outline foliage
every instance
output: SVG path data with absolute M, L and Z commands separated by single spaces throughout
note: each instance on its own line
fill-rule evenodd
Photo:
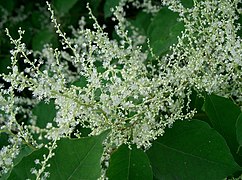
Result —
M 0 3 L 0 47 L 0 179 L 142 179 L 214 179 L 240 179 L 242 175 L 242 156 L 241 152 L 242 140 L 242 83 L 241 8 L 241 0 L 161 0 L 134 0 L 53 0 L 46 3 L 11 0 Z
M 107 177 L 110 179 L 139 179 L 152 179 L 152 170 L 147 155 L 141 150 L 136 148 L 134 145 L 131 150 L 128 146 L 122 145 L 113 153 L 110 160 L 110 164 L 107 173 Z
M 54 179 L 96 179 L 100 176 L 101 170 L 100 159 L 102 155 L 103 151 L 102 142 L 105 137 L 107 133 L 104 133 L 99 136 L 93 137 L 89 137 L 78 139 L 62 139 L 53 145 L 58 147 L 49 155 L 54 157 L 47 162 L 46 159 L 51 157 L 46 157 L 45 161 L 41 161 L 42 156 L 46 153 L 46 149 L 42 148 L 33 152 L 32 154 L 26 157 L 18 164 L 14 167 L 8 179 L 21 179 L 34 178 L 36 173 L 38 179 L 38 174 L 41 174 L 35 168 L 42 165 L 42 163 L 46 163 L 46 166 L 50 165 L 49 172 L 44 175 L 45 176 Z M 25 171 L 25 169 L 31 169 L 31 172 Z M 39 171 L 44 170 L 40 169 Z
M 231 174 L 237 170 L 240 170 L 240 167 L 235 163 L 231 154 L 227 146 L 225 141 L 218 132 L 214 130 L 207 124 L 201 121 L 197 120 L 193 120 L 184 122 L 179 121 L 174 124 L 173 128 L 167 130 L 165 135 L 154 142 L 153 146 L 147 151 L 152 166 L 154 170 L 154 175 L 159 179 L 193 179 L 196 175 L 196 179 L 207 179 L 208 177 L 212 179 L 222 179 L 228 175 Z

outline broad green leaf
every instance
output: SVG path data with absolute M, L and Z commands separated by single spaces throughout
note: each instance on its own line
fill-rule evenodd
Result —
M 175 13 L 170 10 L 169 9 L 164 7 L 157 14 L 152 22 L 149 26 L 148 31 L 148 37 L 150 40 L 151 47 L 156 55 L 162 55 L 169 52 L 169 47 L 174 44 L 177 43 L 177 36 L 181 35 L 182 30 L 184 30 L 184 26 L 183 23 L 178 21 L 178 17 L 179 17 L 178 13 Z
M 96 137 L 91 137 L 73 140 L 63 139 L 58 143 L 58 147 L 55 152 L 56 154 L 52 160 L 50 161 L 51 165 L 49 172 L 51 173 L 50 178 L 51 179 L 91 179 L 95 180 L 100 177 L 101 173 L 101 157 L 103 152 L 103 148 L 102 143 L 105 138 L 107 134 L 106 132 Z
M 104 17 L 107 18 L 112 16 L 111 8 L 115 9 L 115 7 L 119 5 L 120 0 L 106 0 L 104 6 Z
M 54 0 L 52 1 L 54 6 L 57 11 L 58 12 L 62 14 L 64 14 L 68 13 L 69 10 L 76 4 L 78 0 Z
M 20 152 L 16 158 L 15 157 L 14 164 L 18 164 L 23 158 L 24 157 L 28 156 L 29 155 L 35 150 L 34 147 L 31 147 L 27 145 L 22 145 L 20 149 Z
M 149 160 L 146 154 L 142 150 L 138 149 L 134 146 L 133 146 L 131 151 L 126 145 L 122 145 L 122 146 L 118 148 L 118 150 L 114 152 L 111 156 L 110 163 L 109 167 L 107 171 L 107 175 L 110 180 L 148 180 L 152 180 L 153 175 Z
M 238 117 L 241 112 L 239 107 L 235 105 L 232 101 L 223 97 L 218 96 L 214 95 L 207 95 L 205 101 L 205 111 L 207 114 L 210 120 L 213 127 L 214 128 L 225 138 L 233 154 L 235 155 L 238 147 L 238 145 L 236 133 L 236 122 Z
M 33 114 L 37 116 L 37 121 L 36 125 L 41 128 L 45 128 L 48 122 L 52 122 L 55 116 L 56 116 L 56 112 L 55 105 L 53 100 L 51 100 L 48 104 L 42 101 L 34 107 L 33 112 Z
M 152 16 L 151 14 L 146 13 L 142 11 L 138 13 L 135 17 L 136 18 L 129 19 L 129 21 L 133 27 L 134 26 L 138 31 L 138 33 L 146 37 L 147 35 L 148 28 L 151 22 Z M 142 45 L 142 50 L 145 51 L 149 48 L 148 47 L 146 40 Z M 132 35 L 133 29 L 131 28 L 127 28 L 127 29 L 131 36 Z
M 141 11 L 141 12 L 138 13 L 135 17 L 135 19 L 131 19 L 130 21 L 132 25 L 139 29 L 139 32 L 144 35 L 147 35 L 147 31 L 149 26 L 151 22 L 152 15 Z
M 32 174 L 31 171 L 32 168 L 41 168 L 37 165 L 36 165 L 34 161 L 37 159 L 43 159 L 43 154 L 47 154 L 48 153 L 47 149 L 43 148 L 38 150 L 37 150 L 33 152 L 29 155 L 23 158 L 20 163 L 19 163 L 15 166 L 13 168 L 8 179 L 11 180 L 17 180 L 32 179 L 36 179 L 35 175 Z
M 190 121 L 179 121 L 175 122 L 172 128 L 167 129 L 163 137 L 159 137 L 156 141 L 154 141 L 152 146 L 147 152 L 152 166 L 153 172 L 156 178 L 159 179 L 171 180 L 176 179 L 188 179 L 205 180 L 209 179 L 216 180 L 220 180 L 234 173 L 236 171 L 241 169 L 235 162 L 223 137 L 213 129 L 206 123 L 202 121 L 196 120 L 192 120 Z
M 241 112 L 237 119 L 236 126 L 236 130 L 237 140 L 241 148 L 242 146 L 242 114 Z
M 33 50 L 40 50 L 38 51 L 42 50 L 45 44 L 53 44 L 51 45 L 56 46 L 57 42 L 57 38 L 55 33 L 49 30 L 40 30 L 42 31 L 38 31 L 40 32 L 34 36 L 32 42 L 32 46 Z
M 76 139 L 62 139 L 57 142 L 57 147 L 54 151 L 55 154 L 48 162 L 51 166 L 45 170 L 51 173 L 49 179 L 58 179 L 63 180 L 70 179 L 82 179 L 95 180 L 100 177 L 101 173 L 101 166 L 100 162 L 103 151 L 102 141 L 106 138 L 107 132 L 105 132 L 100 135 L 91 137 Z M 26 157 L 16 166 L 13 169 L 10 176 L 10 179 L 17 179 L 15 180 L 31 178 L 29 179 L 36 179 L 30 172 L 31 168 L 38 168 L 38 166 L 33 162 L 37 159 L 41 160 L 43 159 L 43 155 L 48 153 L 46 149 L 42 148 L 42 149 L 36 151 Z

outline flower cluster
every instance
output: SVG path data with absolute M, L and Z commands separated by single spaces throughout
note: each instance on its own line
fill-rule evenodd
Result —
M 18 154 L 20 150 L 21 144 L 22 143 L 20 138 L 10 138 L 9 140 L 10 144 L 6 146 L 3 147 L 0 152 L 0 157 L 1 157 L 0 161 L 0 165 L 2 168 L 0 172 L 0 176 L 8 172 L 11 167 L 12 169 L 13 164 L 13 160 L 15 159 Z
M 40 52 L 35 52 L 27 49 L 25 44 L 21 41 L 24 31 L 19 28 L 19 39 L 13 39 L 7 29 L 7 34 L 15 48 L 11 52 L 11 73 L 0 75 L 5 83 L 0 86 L 0 130 L 8 133 L 12 140 L 9 145 L 3 147 L 0 152 L 0 166 L 4 165 L 3 174 L 13 165 L 12 160 L 17 156 L 21 142 L 38 149 L 41 145 L 36 141 L 33 135 L 36 134 L 49 140 L 48 148 L 50 152 L 41 163 L 37 159 L 35 164 L 41 164 L 40 170 L 32 169 L 32 173 L 41 178 L 50 158 L 54 155 L 52 151 L 56 148 L 56 141 L 63 137 L 74 135 L 79 138 L 81 134 L 77 127 L 80 126 L 91 130 L 90 135 L 98 135 L 109 128 L 110 132 L 105 142 L 106 148 L 112 147 L 116 148 L 123 144 L 134 144 L 139 148 L 148 149 L 156 138 L 163 135 L 166 127 L 171 127 L 174 121 L 191 118 L 196 111 L 189 109 L 190 97 L 193 89 L 199 92 L 205 91 L 209 93 L 214 93 L 224 96 L 233 96 L 238 103 L 242 103 L 242 58 L 241 38 L 236 34 L 239 28 L 235 21 L 237 17 L 237 6 L 239 2 L 235 0 L 225 1 L 210 0 L 200 1 L 194 1 L 193 8 L 185 8 L 180 1 L 175 0 L 162 2 L 172 10 L 180 14 L 180 19 L 184 24 L 185 30 L 178 39 L 178 43 L 171 47 L 172 52 L 157 60 L 159 69 L 148 63 L 144 63 L 147 59 L 149 52 L 143 51 L 134 38 L 139 35 L 129 37 L 123 9 L 128 0 L 123 0 L 114 11 L 115 20 L 119 23 L 115 28 L 120 41 L 110 39 L 104 28 L 100 26 L 90 10 L 90 17 L 94 21 L 93 29 L 85 28 L 85 18 L 80 20 L 79 29 L 73 29 L 73 37 L 68 37 L 61 29 L 49 4 L 48 5 L 52 21 L 61 40 L 62 49 L 55 49 L 48 45 Z M 40 101 L 54 101 L 57 112 L 53 122 L 49 122 L 43 130 L 36 125 L 36 119 L 33 115 L 31 109 Z M 157 9 L 151 5 L 151 1 L 144 1 L 143 4 L 135 1 L 134 5 L 154 13 Z M 24 118 L 29 118 L 28 124 L 20 124 L 15 116 L 20 112 L 25 115 Z M 26 98 L 20 97 L 15 94 L 24 91 L 29 91 L 32 97 Z M 25 69 L 21 70 L 17 64 L 20 59 L 25 65 Z
M 173 53 L 165 58 L 173 67 L 173 74 L 182 80 L 186 79 L 190 86 L 196 89 L 198 92 L 205 91 L 209 93 L 214 93 L 222 96 L 234 98 L 241 106 L 242 98 L 242 50 L 241 37 L 237 35 L 237 31 L 240 29 L 240 25 L 235 23 L 238 18 L 238 13 L 237 9 L 239 1 L 235 0 L 227 1 L 206 0 L 204 1 L 194 1 L 194 8 L 186 8 L 181 5 L 181 3 L 174 2 L 170 2 L 170 9 L 179 12 L 181 21 L 184 22 L 185 29 L 177 44 L 172 47 Z

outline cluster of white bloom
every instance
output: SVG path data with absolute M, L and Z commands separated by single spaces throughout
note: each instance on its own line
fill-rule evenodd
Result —
M 119 41 L 109 39 L 107 34 L 90 12 L 90 16 L 94 21 L 93 30 L 85 28 L 85 22 L 83 18 L 80 22 L 80 27 L 73 31 L 73 37 L 69 38 L 60 30 L 60 26 L 55 19 L 53 11 L 48 4 L 51 15 L 51 19 L 56 29 L 56 33 L 62 38 L 62 49 L 54 49 L 47 46 L 40 52 L 31 52 L 21 41 L 24 31 L 19 30 L 19 39 L 13 39 L 7 30 L 7 34 L 15 48 L 11 50 L 12 72 L 0 75 L 9 87 L 1 86 L 0 93 L 0 131 L 8 131 L 11 136 L 15 136 L 31 146 L 38 147 L 31 134 L 45 131 L 45 137 L 54 143 L 49 145 L 50 154 L 46 156 L 41 169 L 31 171 L 39 177 L 43 173 L 48 160 L 52 156 L 51 152 L 56 146 L 55 142 L 59 139 L 74 134 L 78 137 L 81 133 L 75 128 L 79 125 L 91 129 L 90 135 L 96 135 L 108 129 L 111 131 L 106 140 L 106 146 L 117 147 L 123 144 L 135 144 L 146 149 L 150 147 L 153 140 L 163 135 L 166 127 L 171 126 L 175 120 L 187 119 L 192 117 L 196 111 L 189 110 L 190 96 L 193 88 L 199 92 L 204 91 L 211 93 L 216 93 L 223 96 L 234 96 L 238 102 L 242 102 L 242 63 L 241 59 L 242 55 L 241 40 L 236 33 L 239 27 L 235 22 L 237 18 L 236 11 L 239 0 L 221 1 L 214 0 L 194 1 L 194 7 L 186 8 L 177 0 L 162 2 L 172 10 L 180 13 L 180 20 L 184 22 L 185 30 L 179 38 L 177 44 L 171 47 L 172 53 L 159 59 L 159 73 L 151 64 L 145 65 L 148 53 L 142 52 L 141 47 L 137 46 L 135 40 L 128 36 L 126 29 L 123 8 L 124 4 L 120 3 L 114 12 L 118 24 L 115 28 L 121 40 Z M 53 123 L 49 122 L 44 130 L 34 126 L 36 122 L 30 110 L 24 110 L 19 104 L 27 104 L 32 108 L 39 101 L 47 101 L 54 100 L 57 113 Z M 10 167 L 15 154 L 10 153 L 6 156 L 7 149 L 11 146 L 6 146 L 0 150 L 1 164 Z M 31 119 L 29 126 L 23 126 L 18 123 L 15 116 L 20 110 Z M 28 100 L 15 96 L 15 91 L 29 90 L 33 96 Z M 147 7 L 148 12 L 155 12 L 157 7 L 151 6 L 150 2 L 145 0 L 143 4 L 135 3 L 137 7 Z M 22 71 L 18 68 L 17 63 L 20 58 L 26 64 L 26 68 Z M 81 86 L 75 85 L 75 81 L 80 81 Z M 76 70 L 70 70 L 69 64 Z M 121 1 L 125 3 L 130 1 Z
M 179 3 L 175 1 L 168 2 L 171 10 L 179 12 L 181 21 L 184 21 L 185 29 L 177 44 L 172 47 L 173 53 L 164 58 L 173 66 L 172 74 L 183 81 L 186 80 L 189 84 L 199 92 L 204 91 L 227 97 L 233 97 L 241 107 L 242 97 L 242 42 L 241 37 L 236 33 L 240 28 L 240 24 L 236 24 L 236 20 L 238 19 L 238 6 L 239 0 L 220 1 L 214 0 L 207 0 L 203 1 L 194 1 L 194 7 L 190 8 L 185 8 Z
M 11 167 L 12 169 L 13 165 L 13 161 L 19 153 L 21 145 L 21 143 L 22 143 L 20 138 L 12 137 L 14 138 L 10 138 L 9 141 L 10 144 L 6 146 L 3 146 L 3 147 L 0 152 L 0 166 L 2 169 L 0 171 L 0 177 L 4 174 L 8 172 Z

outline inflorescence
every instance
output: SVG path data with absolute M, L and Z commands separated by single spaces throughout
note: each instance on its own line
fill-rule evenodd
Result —
M 94 21 L 93 30 L 85 28 L 85 18 L 80 20 L 80 27 L 73 30 L 73 37 L 69 37 L 61 30 L 49 3 L 48 7 L 51 14 L 51 20 L 55 27 L 57 33 L 61 39 L 62 49 L 55 49 L 50 46 L 45 46 L 41 52 L 36 52 L 27 49 L 25 44 L 21 41 L 25 30 L 19 29 L 19 39 L 13 39 L 8 30 L 5 30 L 15 48 L 11 51 L 11 67 L 12 71 L 8 74 L 1 74 L 2 79 L 6 82 L 7 86 L 2 84 L 0 91 L 0 110 L 5 113 L 0 113 L 0 133 L 5 132 L 9 134 L 9 145 L 3 147 L 0 152 L 0 165 L 3 169 L 0 174 L 6 173 L 13 166 L 13 160 L 17 155 L 22 144 L 26 144 L 34 149 L 39 149 L 42 145 L 35 140 L 34 135 L 38 134 L 42 138 L 48 139 L 50 143 L 46 146 L 50 151 L 43 162 L 43 167 L 39 170 L 33 170 L 37 178 L 43 173 L 48 160 L 53 154 L 51 153 L 56 146 L 56 141 L 64 137 L 69 137 L 73 132 L 76 137 L 80 137 L 81 133 L 75 128 L 79 126 L 92 129 L 90 135 L 98 135 L 109 128 L 110 132 L 105 142 L 106 148 L 118 147 L 122 144 L 134 144 L 139 148 L 148 149 L 156 138 L 163 135 L 166 127 L 171 127 L 174 121 L 192 118 L 196 110 L 189 109 L 190 96 L 194 88 L 199 93 L 204 91 L 228 97 L 234 97 L 237 103 L 241 105 L 242 99 L 242 60 L 241 38 L 236 33 L 241 26 L 236 25 L 238 0 L 222 1 L 212 0 L 198 1 L 194 0 L 194 6 L 190 8 L 185 8 L 180 1 L 173 0 L 171 1 L 163 1 L 163 5 L 167 6 L 173 11 L 179 13 L 180 19 L 184 24 L 185 30 L 178 39 L 178 43 L 170 47 L 172 52 L 158 59 L 159 71 L 150 64 L 144 63 L 147 59 L 149 51 L 142 51 L 141 46 L 137 46 L 134 38 L 128 36 L 123 7 L 126 1 L 122 1 L 116 8 L 113 13 L 118 24 L 115 29 L 120 41 L 110 39 L 104 28 L 100 26 L 90 10 L 90 16 Z M 53 122 L 49 122 L 44 129 L 36 126 L 36 119 L 31 110 L 39 101 L 54 101 L 57 112 Z M 151 6 L 150 0 L 143 4 L 133 3 L 139 7 L 146 8 L 148 12 L 156 13 L 158 6 Z M 28 124 L 20 124 L 15 117 L 19 112 L 26 114 L 25 118 L 29 118 Z M 17 96 L 15 92 L 30 91 L 33 97 L 27 98 Z M 17 65 L 20 58 L 27 65 L 22 72 Z M 75 85 L 75 81 L 82 81 L 82 85 Z M 69 63 L 74 67 L 75 71 L 70 70 Z

